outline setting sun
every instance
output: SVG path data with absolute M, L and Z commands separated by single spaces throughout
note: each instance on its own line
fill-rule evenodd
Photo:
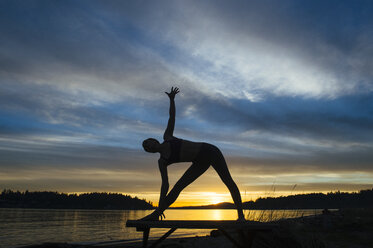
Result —
M 225 201 L 225 198 L 223 197 L 226 197 L 222 195 L 224 194 L 220 194 L 208 192 L 208 193 L 205 194 L 208 195 L 210 197 L 209 200 L 211 204 L 215 204 Z
M 230 193 L 225 193 L 207 192 L 200 192 L 199 195 L 200 195 L 199 199 L 195 199 L 198 206 L 199 205 L 204 205 L 217 204 L 223 202 L 232 202 L 232 200 L 229 194 Z M 182 202 L 179 203 L 182 204 Z

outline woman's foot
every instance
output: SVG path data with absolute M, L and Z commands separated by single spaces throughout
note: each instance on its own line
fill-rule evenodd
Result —
M 166 216 L 162 213 L 159 213 L 156 209 L 155 211 L 148 215 L 140 219 L 140 220 L 153 221 L 158 221 L 160 217 L 161 221 L 163 217 L 164 219 L 165 217 Z
M 243 214 L 239 214 L 239 219 L 238 217 L 237 221 L 242 221 L 240 222 L 246 221 L 246 220 Z
M 141 220 L 152 221 L 159 220 L 159 214 L 154 211 L 155 212 L 153 212 L 150 214 L 140 219 Z

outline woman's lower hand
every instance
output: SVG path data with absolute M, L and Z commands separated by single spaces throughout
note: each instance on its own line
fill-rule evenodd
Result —
M 160 216 L 159 216 L 161 220 L 166 219 L 166 218 L 163 212 L 162 214 L 161 212 Z

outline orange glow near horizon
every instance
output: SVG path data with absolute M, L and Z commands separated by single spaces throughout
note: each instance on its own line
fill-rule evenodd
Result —
M 188 192 L 186 193 L 182 193 L 174 204 L 170 205 L 173 207 L 192 206 L 204 205 L 208 205 L 215 204 L 223 202 L 233 202 L 229 193 L 204 192 Z

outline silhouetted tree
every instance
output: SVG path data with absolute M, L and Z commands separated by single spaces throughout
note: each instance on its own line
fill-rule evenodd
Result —
M 126 195 L 115 193 L 87 193 L 78 195 L 76 194 L 70 194 L 54 192 L 29 192 L 27 189 L 25 192 L 13 191 L 5 188 L 0 195 L 0 207 L 5 208 L 41 208 L 64 209 L 152 209 L 154 208 L 151 202 Z

